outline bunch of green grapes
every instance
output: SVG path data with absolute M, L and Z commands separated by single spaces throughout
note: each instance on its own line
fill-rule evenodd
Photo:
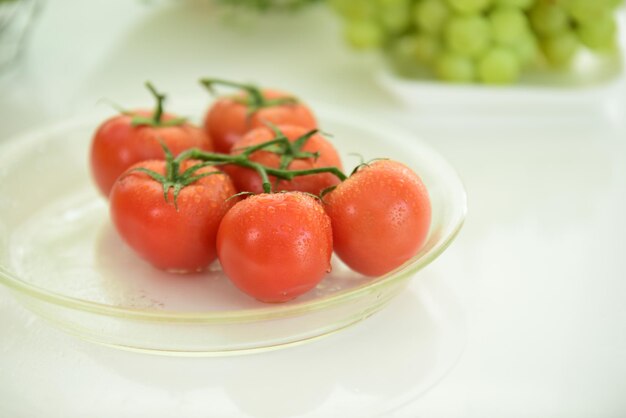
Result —
M 491 84 L 514 83 L 525 68 L 544 62 L 553 67 L 566 68 L 582 46 L 598 52 L 615 51 L 616 37 L 615 9 L 622 0 L 328 0 L 334 8 L 345 20 L 345 37 L 355 49 L 382 48 L 399 68 L 413 67 L 426 68 L 440 79 L 453 82 L 479 82 Z
M 234 10 L 239 9 L 245 9 L 262 12 L 277 10 L 297 10 L 301 8 L 320 1 L 321 0 L 218 0 L 217 3 L 230 8 Z

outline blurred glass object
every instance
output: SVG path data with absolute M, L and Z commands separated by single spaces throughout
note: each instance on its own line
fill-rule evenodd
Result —
M 24 47 L 28 31 L 37 10 L 39 2 L 38 0 L 0 0 L 0 72 L 7 71 L 18 58 L 21 52 Z

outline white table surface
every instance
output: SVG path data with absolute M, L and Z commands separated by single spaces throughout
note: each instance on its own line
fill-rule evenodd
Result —
M 0 141 L 22 131 L 103 109 L 96 101 L 103 96 L 124 104 L 140 104 L 148 98 L 141 84 L 148 78 L 172 95 L 172 102 L 205 96 L 194 80 L 206 74 L 255 81 L 293 91 L 313 102 L 342 104 L 367 118 L 408 128 L 444 155 L 458 169 L 469 194 L 469 213 L 464 230 L 450 249 L 412 280 L 410 287 L 379 314 L 343 332 L 306 345 L 268 353 L 224 358 L 167 358 L 120 351 L 80 341 L 50 327 L 17 304 L 6 289 L 0 287 L 0 417 L 314 417 L 318 416 L 453 417 L 626 417 L 626 117 L 624 102 L 588 111 L 555 106 L 528 116 L 524 112 L 474 115 L 407 108 L 376 81 L 375 60 L 350 53 L 339 39 L 339 29 L 324 9 L 314 9 L 296 17 L 271 17 L 235 28 L 220 24 L 203 1 L 53 0 L 46 2 L 19 67 L 0 78 Z

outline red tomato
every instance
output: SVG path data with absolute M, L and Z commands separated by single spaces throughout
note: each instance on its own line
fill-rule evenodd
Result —
M 202 270 L 216 259 L 216 236 L 220 221 L 226 212 L 235 203 L 234 199 L 228 200 L 236 192 L 229 177 L 212 167 L 204 167 L 197 170 L 195 174 L 214 172 L 219 173 L 204 177 L 182 188 L 176 200 L 176 209 L 172 190 L 168 190 L 168 201 L 165 200 L 163 185 L 144 172 L 133 171 L 134 168 L 143 167 L 164 176 L 166 172 L 166 161 L 152 160 L 135 164 L 115 182 L 110 195 L 110 210 L 113 222 L 122 238 L 142 257 L 159 269 L 178 272 L 192 272 Z M 192 160 L 181 162 L 180 172 L 200 162 Z
M 400 163 L 388 160 L 380 160 L 363 167 L 324 197 L 325 207 L 332 223 L 334 248 L 337 255 L 352 269 L 365 275 L 376 276 L 384 274 L 401 265 L 415 255 L 425 242 L 431 222 L 431 207 L 427 190 L 421 180 L 411 169 Z
M 252 196 L 236 204 L 224 217 L 218 231 L 217 242 L 218 257 L 224 271 L 237 287 L 254 298 L 264 302 L 283 302 L 294 298 L 314 288 L 331 268 L 330 261 L 332 250 L 332 235 L 330 221 L 319 201 L 309 195 L 297 192 L 287 192 L 274 194 L 263 194 Z
M 202 129 L 186 122 L 179 125 L 169 126 L 159 126 L 145 125 L 133 126 L 132 122 L 134 115 L 148 117 L 153 112 L 145 111 L 137 111 L 130 115 L 122 114 L 111 118 L 104 122 L 98 129 L 92 141 L 90 156 L 92 174 L 98 187 L 103 195 L 108 196 L 116 179 L 133 164 L 147 160 L 165 158 L 160 140 L 164 142 L 174 155 L 191 148 L 197 148 L 209 151 L 213 149 L 211 140 Z M 173 115 L 164 114 L 162 118 L 164 122 L 174 119 Z
M 277 125 L 287 124 L 301 126 L 308 130 L 316 128 L 317 124 L 314 116 L 307 106 L 299 102 L 276 105 L 263 106 L 249 114 L 250 108 L 246 103 L 250 100 L 248 94 L 242 93 L 233 96 L 220 98 L 212 105 L 205 117 L 204 124 L 206 132 L 213 139 L 216 152 L 229 153 L 233 145 L 246 133 L 252 129 L 263 126 L 268 122 Z M 293 97 L 289 94 L 273 90 L 262 90 L 263 97 L 268 100 Z
M 304 170 L 321 167 L 334 166 L 342 168 L 340 157 L 332 144 L 319 134 L 315 134 L 308 139 L 300 151 L 312 153 L 319 152 L 319 158 L 295 159 L 287 168 L 291 170 Z M 292 181 L 280 180 L 276 184 L 276 178 L 269 176 L 275 191 L 301 191 L 319 195 L 321 191 L 341 182 L 336 176 L 330 173 L 319 173 L 310 175 L 295 177 Z M 263 193 L 262 181 L 256 170 L 238 166 L 232 165 L 223 168 L 231 177 L 238 191 L 248 191 L 256 194 Z M 231 154 L 239 154 L 243 148 L 270 141 L 275 138 L 275 134 L 269 127 L 260 127 L 249 132 L 234 144 Z M 260 150 L 250 154 L 250 160 L 272 168 L 280 168 L 281 157 L 270 151 Z M 281 125 L 277 127 L 292 143 L 305 134 L 310 130 L 297 126 Z

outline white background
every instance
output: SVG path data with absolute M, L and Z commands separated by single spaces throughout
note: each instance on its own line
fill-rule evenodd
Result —
M 339 104 L 371 120 L 403 126 L 441 152 L 458 170 L 469 192 L 469 216 L 460 237 L 446 253 L 417 277 L 409 289 L 379 314 L 346 331 L 308 345 L 244 357 L 191 359 L 165 358 L 123 352 L 79 341 L 50 327 L 21 308 L 6 289 L 0 289 L 0 417 L 240 416 L 245 417 L 331 416 L 466 417 L 626 417 L 626 116 L 624 102 L 595 102 L 581 107 L 536 104 L 521 111 L 506 103 L 491 109 L 472 108 L 470 114 L 440 107 L 408 108 L 377 81 L 377 61 L 351 53 L 341 42 L 338 26 L 327 11 L 316 8 L 300 16 L 274 17 L 233 26 L 224 25 L 203 2 L 182 1 L 165 3 L 127 0 L 50 0 L 45 4 L 20 65 L 0 78 L 0 141 L 20 132 L 103 109 L 96 101 L 104 97 L 135 106 L 148 100 L 142 84 L 148 78 L 170 93 L 172 107 L 179 101 L 200 100 L 207 95 L 196 84 L 197 77 L 211 75 L 253 81 L 290 90 L 313 102 Z M 454 369 L 430 390 L 424 393 L 448 367 Z M 626 101 L 626 90 L 611 92 Z

